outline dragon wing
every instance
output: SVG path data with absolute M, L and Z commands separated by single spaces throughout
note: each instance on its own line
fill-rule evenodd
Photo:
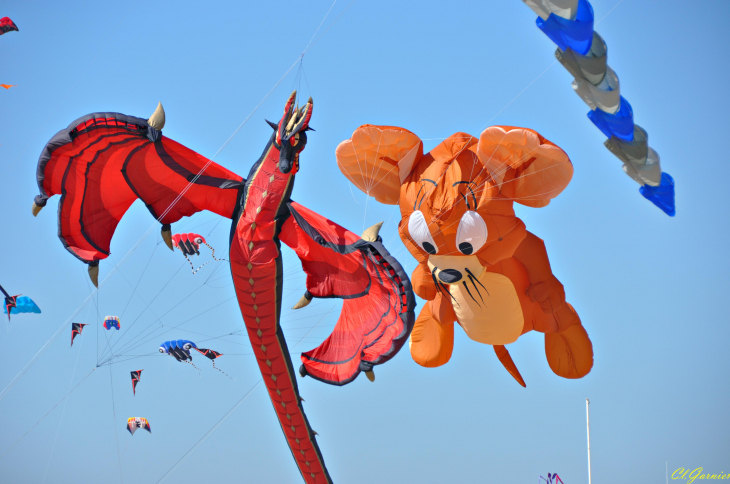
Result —
M 126 211 L 137 198 L 143 201 L 151 213 L 163 226 L 163 237 L 170 246 L 169 224 L 202 210 L 208 210 L 228 218 L 232 217 L 239 188 L 243 181 L 241 177 L 163 135 L 164 113 L 159 106 L 153 117 L 158 116 L 157 122 L 115 113 L 94 113 L 81 117 L 56 134 L 43 149 L 38 163 L 37 178 L 40 194 L 35 198 L 33 212 L 35 216 L 53 195 L 61 195 L 59 206 L 59 237 L 66 248 L 75 256 L 92 267 L 110 254 L 110 242 L 117 225 Z
M 302 354 L 300 373 L 330 384 L 343 385 L 355 379 L 362 370 L 372 378 L 372 367 L 390 360 L 408 339 L 415 320 L 415 300 L 407 274 L 382 244 L 377 234 L 378 226 L 367 230 L 362 238 L 327 219 L 292 201 L 289 205 L 291 215 L 283 225 L 280 240 L 296 251 L 307 275 L 305 301 L 314 298 L 344 298 L 342 311 L 332 334 L 318 347 Z

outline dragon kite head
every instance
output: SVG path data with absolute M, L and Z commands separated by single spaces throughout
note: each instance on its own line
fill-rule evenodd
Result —
M 298 160 L 299 154 L 305 147 L 307 140 L 306 131 L 312 130 L 309 126 L 309 122 L 312 114 L 313 104 L 311 96 L 305 105 L 299 108 L 295 107 L 296 95 L 296 90 L 290 96 L 286 104 L 283 115 L 279 123 L 275 124 L 267 121 L 272 128 L 275 129 L 274 141 L 275 147 L 280 151 L 279 160 L 279 168 L 283 174 L 289 173 L 293 168 L 298 167 Z

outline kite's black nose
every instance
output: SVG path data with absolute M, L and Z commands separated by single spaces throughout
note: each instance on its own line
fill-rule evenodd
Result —
M 452 269 L 446 269 L 440 271 L 438 275 L 439 279 L 445 283 L 450 284 L 455 283 L 462 279 L 462 274 L 458 270 Z

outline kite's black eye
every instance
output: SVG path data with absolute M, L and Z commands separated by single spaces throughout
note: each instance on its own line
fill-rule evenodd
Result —
M 425 240 L 422 244 L 423 247 L 429 254 L 434 255 L 437 253 L 435 247 L 430 243 L 426 241 Z
M 463 254 L 468 255 L 472 254 L 473 250 L 473 248 L 471 244 L 467 242 L 464 242 L 459 244 L 459 249 Z

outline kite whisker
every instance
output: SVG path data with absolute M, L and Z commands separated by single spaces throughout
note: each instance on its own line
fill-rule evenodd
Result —
M 470 291 L 466 282 L 467 281 L 463 281 L 463 285 L 469 295 L 474 302 L 480 307 L 482 307 L 481 306 L 478 301 L 477 302 Z
M 446 291 L 454 302 L 456 302 L 457 305 L 459 305 L 457 300 L 456 299 L 451 293 L 450 291 L 443 282 L 440 282 L 441 286 L 443 287 L 444 291 Z
M 477 293 L 479 295 L 482 302 L 483 303 L 484 303 L 483 296 L 482 298 L 481 293 L 478 287 L 476 286 L 474 278 L 470 275 L 468 277 Z
M 436 268 L 435 267 L 431 274 L 432 276 L 433 281 L 439 294 L 441 294 L 443 297 L 443 291 L 439 282 L 435 274 L 435 272 Z
M 483 288 L 484 288 L 488 295 L 489 296 L 491 297 L 487 289 L 478 279 L 468 268 L 464 268 L 472 282 L 473 284 L 475 281 Z

